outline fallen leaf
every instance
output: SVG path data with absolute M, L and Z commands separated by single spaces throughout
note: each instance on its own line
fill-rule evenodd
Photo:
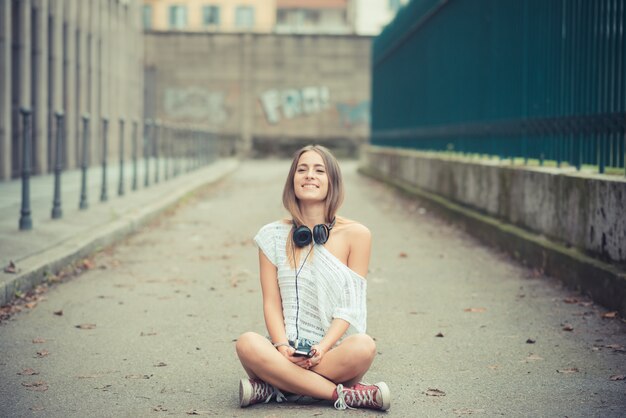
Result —
M 480 313 L 485 312 L 487 309 L 483 307 L 477 307 L 475 308 L 468 308 L 464 309 L 465 312 L 469 312 Z
M 609 380 L 614 381 L 618 381 L 625 380 L 626 378 L 626 376 L 624 375 L 613 375 L 611 376 L 610 376 Z
M 435 337 L 444 337 L 444 334 L 440 332 L 436 334 Z
M 618 312 L 616 311 L 613 311 L 605 313 L 600 317 L 607 319 L 612 319 L 617 317 Z
M 205 411 L 192 409 L 192 410 L 186 412 L 187 415 L 208 415 L 212 412 L 208 411 Z
M 159 412 L 163 411 L 167 411 L 169 410 L 161 405 L 157 405 L 156 407 L 153 407 L 153 411 Z
M 44 410 L 44 407 L 42 406 L 32 406 L 34 407 L 30 407 L 29 410 L 34 411 L 40 411 Z
M 75 376 L 79 379 L 83 379 L 98 378 L 102 376 L 97 374 L 93 374 L 91 375 L 83 375 Z
M 566 298 L 562 301 L 568 304 L 574 304 L 578 303 L 578 299 L 572 297 L 570 298 Z
M 16 374 L 25 376 L 30 375 L 38 375 L 39 373 L 40 372 L 36 372 L 34 369 L 30 368 L 27 368 Z
M 5 273 L 14 274 L 18 273 L 20 271 L 12 260 L 10 260 L 8 265 L 4 268 L 4 271 Z
M 544 360 L 543 358 L 535 354 L 531 354 L 524 360 L 529 361 L 537 361 Z
M 407 258 L 408 256 L 409 255 L 405 252 L 400 252 L 398 255 L 399 258 Z
M 578 368 L 567 368 L 565 369 L 557 369 L 558 374 L 559 373 L 566 374 L 576 373 L 580 371 L 579 370 Z
M 96 324 L 88 323 L 83 323 L 85 324 L 80 324 L 75 326 L 76 328 L 81 329 L 92 329 L 96 328 Z
M 22 382 L 21 385 L 29 389 L 29 390 L 40 391 L 44 391 L 48 390 L 48 385 L 43 381 L 38 381 L 34 382 Z
M 460 415 L 470 415 L 474 413 L 480 413 L 484 412 L 484 409 L 483 409 L 462 408 L 458 409 L 453 409 L 453 413 Z
M 92 260 L 88 259 L 84 259 L 82 262 L 82 267 L 88 270 L 91 269 L 95 268 L 95 264 Z
M 47 350 L 36 351 L 36 356 L 37 358 L 41 358 L 45 357 L 49 355 L 49 351 Z
M 561 328 L 565 331 L 573 331 L 573 329 L 574 329 L 572 325 L 568 324 L 564 324 L 563 328 Z
M 154 375 L 146 375 L 132 374 L 134 375 L 128 375 L 124 377 L 127 379 L 149 379 Z
M 47 340 L 43 338 L 38 338 L 40 337 L 33 339 L 32 342 L 34 344 L 38 344 L 45 343 Z
M 622 346 L 618 344 L 608 344 L 603 347 L 612 349 L 615 351 L 626 351 L 623 346 Z
M 496 370 L 500 368 L 500 366 L 498 365 L 489 365 L 488 368 L 492 370 Z
M 445 392 L 435 388 L 429 388 L 428 390 L 424 392 L 427 396 L 444 396 L 446 395 Z
M 531 338 L 528 338 L 526 341 L 527 344 L 535 344 L 536 342 L 536 340 Z
M 59 316 L 63 316 L 63 310 L 57 310 L 59 311 L 54 311 L 53 314 Z
M 31 301 L 33 302 L 29 302 L 24 305 L 26 308 L 31 309 L 32 309 L 37 306 L 37 302 L 35 301 Z
M 141 331 L 140 336 L 154 336 L 158 334 L 155 332 L 148 332 L 146 333 L 142 332 Z
M 160 362 L 156 364 L 155 363 L 154 367 L 163 367 L 167 366 L 167 364 L 163 362 Z

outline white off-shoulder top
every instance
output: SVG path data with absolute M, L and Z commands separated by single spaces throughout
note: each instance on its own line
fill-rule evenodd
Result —
M 282 221 L 276 221 L 262 227 L 254 238 L 255 242 L 272 264 L 276 265 L 286 333 L 288 340 L 307 339 L 317 343 L 323 338 L 334 318 L 342 319 L 351 324 L 345 335 L 366 332 L 366 280 L 339 260 L 322 245 L 315 244 L 311 254 L 298 274 L 299 313 L 298 318 L 298 333 L 296 337 L 296 280 L 294 268 L 290 266 L 286 251 L 286 241 L 293 226 Z M 301 253 L 298 269 L 300 269 L 308 248 Z

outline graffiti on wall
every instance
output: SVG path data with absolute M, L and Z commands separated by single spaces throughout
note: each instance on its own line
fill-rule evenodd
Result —
M 364 124 L 369 126 L 370 116 L 370 101 L 363 101 L 355 105 L 344 103 L 340 103 L 336 104 L 339 115 L 341 124 L 345 127 L 351 127 Z
M 228 116 L 225 107 L 224 93 L 220 92 L 212 92 L 202 88 L 192 87 L 188 88 L 166 88 L 164 101 L 166 114 L 171 117 L 202 119 L 213 125 L 220 125 L 226 122 Z
M 273 124 L 277 124 L 282 118 L 291 119 L 303 115 L 307 115 L 320 112 L 329 107 L 330 101 L 329 89 L 323 86 L 321 87 L 306 87 L 301 89 L 269 90 L 261 94 L 260 98 L 268 123 Z

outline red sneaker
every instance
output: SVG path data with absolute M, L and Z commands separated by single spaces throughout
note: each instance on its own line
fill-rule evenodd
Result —
M 337 387 L 333 395 L 334 404 L 335 408 L 340 410 L 345 409 L 366 408 L 386 411 L 390 406 L 390 391 L 385 382 L 380 382 L 373 385 L 358 383 L 352 387 L 347 388 L 340 384 Z
M 244 378 L 240 380 L 240 389 L 239 387 L 240 403 L 240 407 L 246 407 L 260 402 L 267 403 L 271 400 L 272 396 L 276 395 L 276 401 L 279 402 L 286 400 L 285 396 L 283 395 L 281 391 L 269 384 L 259 379 Z

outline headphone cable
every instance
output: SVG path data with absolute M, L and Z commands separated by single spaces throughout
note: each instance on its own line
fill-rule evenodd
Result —
M 313 243 L 311 243 L 311 246 L 302 264 L 299 269 L 296 269 L 295 248 L 292 241 L 292 252 L 294 264 L 295 281 L 296 301 L 296 321 L 295 325 L 296 329 L 296 341 L 295 339 L 296 350 L 299 346 L 299 329 L 298 325 L 299 319 L 299 303 L 298 282 L 298 276 L 305 264 L 307 259 L 311 252 L 313 248 Z

